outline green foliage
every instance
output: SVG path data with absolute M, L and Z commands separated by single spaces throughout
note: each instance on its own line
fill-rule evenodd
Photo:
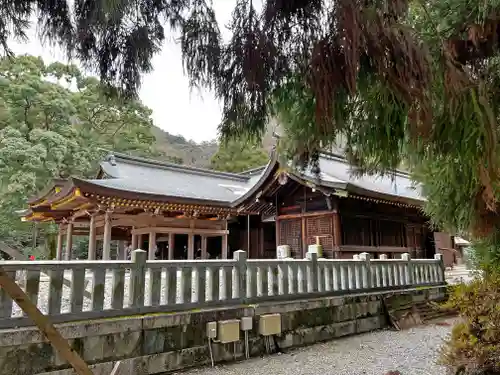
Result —
M 161 1 L 139 0 L 130 1 L 46 0 L 33 1 L 21 0 L 3 1 L 0 5 L 0 55 L 11 53 L 9 46 L 10 40 L 27 39 L 26 33 L 32 25 L 32 20 L 36 19 L 39 33 L 46 42 L 57 44 L 71 57 L 78 57 L 87 69 L 92 69 L 100 75 L 101 82 L 130 96 L 136 96 L 140 83 L 140 74 L 150 72 L 152 56 L 160 50 L 165 38 L 165 22 L 169 29 L 179 30 L 184 38 L 193 38 L 199 41 L 198 47 L 203 51 L 203 46 L 212 39 L 216 42 L 220 34 L 211 5 L 204 0 L 177 1 Z M 210 65 L 208 59 L 200 69 Z
M 188 58 L 189 71 L 197 83 L 213 88 L 223 103 L 223 120 L 220 128 L 224 138 L 261 135 L 270 116 L 278 117 L 285 132 L 278 149 L 302 168 L 312 163 L 313 170 L 319 172 L 318 157 L 321 149 L 335 146 L 339 138 L 343 138 L 346 154 L 359 173 L 389 173 L 403 162 L 422 186 L 427 200 L 425 209 L 435 225 L 453 232 L 468 232 L 477 238 L 492 238 L 500 229 L 500 188 L 500 129 L 498 122 L 500 115 L 500 52 L 498 40 L 500 1 L 473 2 L 460 0 L 410 2 L 403 0 L 382 2 L 270 0 L 266 1 L 260 14 L 249 1 L 237 1 L 231 24 L 232 39 L 218 48 L 205 48 L 204 61 L 212 61 L 209 57 L 219 54 L 219 69 L 211 69 L 210 64 L 201 69 Z
M 125 101 L 103 95 L 97 79 L 83 76 L 75 66 L 56 63 L 47 65 L 39 58 L 30 55 L 0 59 L 0 196 L 0 239 L 17 248 L 32 248 L 32 223 L 21 223 L 16 211 L 25 207 L 27 198 L 45 188 L 53 178 L 66 178 L 73 175 L 81 177 L 93 177 L 99 160 L 103 155 L 102 148 L 140 155 L 154 155 L 152 146 L 154 139 L 151 133 L 152 122 L 150 110 L 137 101 Z M 40 243 L 55 230 L 49 224 L 38 227 Z
M 448 306 L 459 309 L 460 320 L 453 328 L 451 337 L 447 339 L 441 353 L 441 363 L 455 370 L 460 369 L 466 374 L 495 374 L 500 373 L 500 278 L 498 273 L 492 273 L 483 278 L 476 278 L 472 283 L 460 285 L 454 288 L 448 302 Z
M 173 135 L 157 127 L 153 127 L 152 132 L 155 137 L 155 149 L 168 156 L 160 156 L 159 159 L 179 164 L 193 165 L 200 167 L 208 167 L 210 164 L 210 160 L 213 155 L 218 150 L 218 145 L 215 141 L 211 141 L 199 143 L 190 140 L 186 140 L 183 136 Z
M 269 160 L 268 154 L 255 142 L 247 141 L 230 140 L 221 144 L 218 151 L 211 159 L 211 168 L 219 171 L 223 171 L 237 173 L 241 172 L 265 165 Z

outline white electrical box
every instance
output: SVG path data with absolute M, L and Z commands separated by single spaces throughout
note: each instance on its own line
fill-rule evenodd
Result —
M 242 317 L 241 320 L 241 330 L 244 331 L 248 331 L 252 330 L 253 325 L 253 321 L 252 317 Z
M 217 336 L 217 322 L 208 322 L 206 326 L 206 333 L 207 337 L 211 339 L 215 339 Z
M 231 320 L 219 321 L 217 328 L 217 340 L 221 343 L 229 343 L 239 341 L 240 337 L 240 321 L 236 319 L 235 320 Z
M 281 334 L 281 315 L 277 313 L 278 314 L 269 314 L 260 316 L 259 325 L 259 331 L 260 335 L 266 336 L 277 335 Z

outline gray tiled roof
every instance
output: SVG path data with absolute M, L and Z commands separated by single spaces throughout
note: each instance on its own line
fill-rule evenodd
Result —
M 107 178 L 105 179 L 87 180 L 94 184 L 114 189 L 141 193 L 210 201 L 225 203 L 230 203 L 245 193 L 258 179 L 259 174 L 244 175 L 219 172 L 167 163 L 156 162 L 134 157 L 115 155 L 109 157 L 101 163 L 101 167 Z
M 115 154 L 108 157 L 101 164 L 101 169 L 104 173 L 105 179 L 86 180 L 92 184 L 118 190 L 171 197 L 207 201 L 227 205 L 241 201 L 249 190 L 260 189 L 259 185 L 264 183 L 267 178 L 266 172 L 274 167 L 274 161 L 266 166 L 238 174 L 219 172 L 167 163 L 158 162 L 124 155 Z M 354 177 L 350 166 L 343 158 L 329 154 L 324 154 L 320 160 L 320 182 L 309 170 L 302 173 L 295 173 L 300 177 L 325 187 L 345 190 L 360 194 L 384 196 L 388 199 L 409 199 L 415 201 L 423 201 L 419 188 L 414 188 L 409 176 L 400 172 L 393 176 L 370 176 Z
M 401 172 L 397 172 L 391 176 L 364 175 L 360 177 L 355 176 L 351 167 L 343 158 L 332 155 L 323 155 L 320 160 L 321 181 L 321 185 L 336 187 L 343 184 L 348 191 L 357 190 L 381 194 L 390 197 L 412 199 L 412 200 L 423 201 L 420 188 L 413 183 L 407 174 Z M 307 171 L 304 176 L 313 181 L 315 178 L 311 172 Z

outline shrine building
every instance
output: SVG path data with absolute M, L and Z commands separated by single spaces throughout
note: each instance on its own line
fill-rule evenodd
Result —
M 310 171 L 297 171 L 284 166 L 273 156 L 266 166 L 241 173 L 226 173 L 145 159 L 115 153 L 107 156 L 101 163 L 95 179 L 70 178 L 66 180 L 56 180 L 42 193 L 28 201 L 29 209 L 24 213 L 23 220 L 44 222 L 52 221 L 58 224 L 57 259 L 72 260 L 73 236 L 88 236 L 88 259 L 126 259 L 128 249 L 141 248 L 148 251 L 149 259 L 162 259 L 229 258 L 235 250 L 246 250 L 251 258 L 276 258 L 277 245 L 289 245 L 292 258 L 303 258 L 310 244 L 321 243 L 326 258 L 351 258 L 355 253 L 368 252 L 375 258 L 386 253 L 390 259 L 407 252 L 414 257 L 432 258 L 435 252 L 434 233 L 427 225 L 428 219 L 421 210 L 424 199 L 407 174 L 397 171 L 391 176 L 371 176 L 353 177 L 350 166 L 342 156 L 326 153 L 320 155 L 320 178 Z

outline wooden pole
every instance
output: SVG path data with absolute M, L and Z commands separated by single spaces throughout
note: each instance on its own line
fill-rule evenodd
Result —
M 131 243 L 131 247 L 132 251 L 137 250 L 138 248 L 138 240 L 139 235 L 133 234 L 132 233 Z
M 221 251 L 222 259 L 227 259 L 228 257 L 228 235 L 226 234 L 225 233 L 222 237 L 222 247 Z M 228 225 L 227 223 L 227 219 L 226 217 L 225 224 L 225 228 L 227 234 Z
M 39 329 L 46 337 L 54 349 L 58 351 L 61 356 L 73 367 L 77 375 L 94 375 L 84 360 L 71 348 L 66 339 L 64 339 L 47 317 L 40 312 L 36 305 L 31 302 L 28 297 L 12 278 L 10 278 L 5 270 L 0 265 L 0 286 L 10 297 L 36 325 Z
M 106 210 L 105 214 L 103 242 L 103 255 L 102 259 L 105 260 L 110 260 L 111 258 L 111 237 L 112 227 L 111 216 L 111 212 L 110 210 Z
M 66 245 L 65 260 L 71 260 L 72 255 L 73 235 L 73 222 L 69 222 L 67 225 L 66 231 Z
M 189 234 L 188 237 L 188 259 L 190 260 L 194 259 L 194 234 Z
M 174 254 L 175 238 L 175 234 L 171 232 L 168 237 L 168 260 L 173 260 L 174 258 Z
M 89 234 L 88 255 L 88 260 L 96 260 L 96 233 L 95 216 L 93 213 L 90 217 L 89 230 Z
M 201 238 L 201 259 L 207 259 L 207 237 L 206 235 L 202 235 Z
M 153 230 L 151 230 L 150 234 L 149 232 L 148 249 L 148 260 L 155 260 L 156 242 L 156 232 Z

